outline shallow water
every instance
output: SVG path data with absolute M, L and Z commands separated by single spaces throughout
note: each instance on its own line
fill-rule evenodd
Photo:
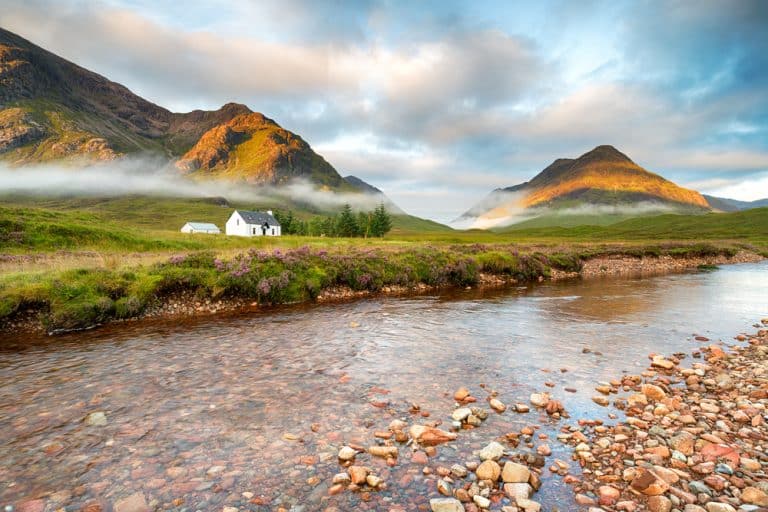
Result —
M 421 466 L 410 461 L 410 448 L 402 447 L 395 468 L 364 455 L 358 459 L 384 477 L 389 486 L 363 502 L 360 492 L 327 496 L 332 475 L 342 470 L 335 458 L 339 447 L 348 442 L 372 445 L 374 430 L 383 430 L 395 416 L 414 421 L 449 420 L 453 391 L 463 384 L 484 402 L 481 382 L 496 390 L 504 403 L 527 402 L 530 392 L 546 390 L 544 381 L 554 382 L 553 396 L 563 401 L 572 418 L 554 422 L 539 413 L 492 415 L 480 428 L 461 432 L 457 442 L 439 447 L 430 467 L 474 460 L 471 453 L 505 433 L 527 425 L 540 424 L 554 451 L 547 465 L 557 458 L 569 460 L 568 451 L 554 439 L 559 427 L 580 417 L 605 418 L 606 411 L 591 402 L 596 382 L 645 369 L 648 353 L 690 352 L 698 346 L 693 333 L 733 344 L 732 337 L 768 314 L 768 263 L 726 266 L 715 272 L 648 277 L 578 280 L 487 292 L 468 290 L 450 294 L 409 298 L 382 298 L 344 304 L 276 309 L 247 315 L 123 325 L 41 340 L 0 340 L 0 506 L 40 497 L 48 509 L 76 510 L 94 498 L 110 503 L 140 491 L 151 505 L 172 510 L 220 510 L 225 505 L 247 510 L 273 510 L 280 506 L 309 511 L 335 506 L 340 510 L 415 510 L 436 495 L 434 476 L 423 476 Z M 542 490 L 534 496 L 548 510 L 576 510 L 569 488 L 546 471 Z M 106 426 L 88 426 L 83 419 L 96 410 L 107 414 Z M 407 412 L 413 402 L 432 415 L 426 420 Z M 253 492 L 256 504 L 241 495 Z

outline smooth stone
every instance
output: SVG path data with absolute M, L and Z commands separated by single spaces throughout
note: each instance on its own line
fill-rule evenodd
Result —
M 454 498 L 434 498 L 430 500 L 430 507 L 432 512 L 465 512 L 465 508 L 460 501 Z
M 502 472 L 502 480 L 506 483 L 528 483 L 530 476 L 530 470 L 525 466 L 521 464 L 510 461 L 507 461 L 504 465 Z
M 479 452 L 480 459 L 484 461 L 488 460 L 492 460 L 497 461 L 503 456 L 504 452 L 504 447 L 499 443 L 494 441 L 490 443 Z
M 344 446 L 339 450 L 338 454 L 338 458 L 343 461 L 349 461 L 355 458 L 357 454 L 356 450 L 348 446 Z

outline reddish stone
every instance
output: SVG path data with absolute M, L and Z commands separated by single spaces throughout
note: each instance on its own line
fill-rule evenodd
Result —
M 39 498 L 35 500 L 28 500 L 20 503 L 17 508 L 17 512 L 43 512 L 45 508 L 45 502 Z
M 731 467 L 738 467 L 740 460 L 739 452 L 734 448 L 726 445 L 718 444 L 709 444 L 702 447 L 701 454 L 705 461 L 712 462 L 716 462 L 720 460 L 724 460 L 728 462 Z

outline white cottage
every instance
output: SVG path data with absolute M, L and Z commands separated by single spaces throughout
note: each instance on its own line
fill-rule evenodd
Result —
M 272 211 L 262 212 L 239 210 L 235 210 L 226 223 L 226 234 L 240 236 L 281 236 L 281 227 L 278 221 L 274 217 Z
M 189 233 L 193 234 L 197 233 L 212 234 L 220 234 L 221 232 L 219 228 L 214 224 L 210 223 L 188 222 L 179 230 L 183 233 Z

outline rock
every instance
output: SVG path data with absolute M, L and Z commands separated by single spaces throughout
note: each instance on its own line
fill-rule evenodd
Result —
M 516 500 L 523 499 L 528 499 L 532 494 L 533 490 L 531 486 L 527 483 L 506 483 L 503 485 L 503 489 L 506 495 L 511 498 Z
M 479 452 L 479 456 L 482 461 L 488 460 L 492 460 L 497 461 L 503 456 L 504 452 L 504 447 L 500 443 L 493 441 L 486 446 Z
M 381 484 L 382 480 L 381 478 L 375 475 L 369 474 L 366 478 L 366 482 L 370 487 L 375 488 L 376 488 Z
M 407 427 L 407 423 L 402 420 L 396 419 L 391 421 L 388 427 L 389 430 L 393 432 L 402 431 Z
M 375 456 L 385 458 L 398 458 L 398 448 L 395 446 L 381 446 L 375 445 L 368 448 L 367 450 L 369 454 Z
M 464 507 L 461 502 L 454 498 L 435 498 L 430 500 L 430 507 L 432 512 L 465 512 Z
M 620 491 L 616 488 L 612 486 L 608 485 L 604 485 L 599 487 L 598 492 L 598 503 L 603 506 L 610 506 L 616 503 L 620 496 Z
M 528 483 L 530 476 L 530 470 L 525 466 L 521 464 L 510 461 L 507 461 L 504 465 L 502 473 L 502 480 L 506 483 Z
M 144 495 L 140 493 L 136 493 L 117 501 L 114 505 L 114 512 L 150 512 L 150 509 L 146 502 Z
M 498 463 L 494 460 L 488 459 L 481 463 L 478 467 L 475 473 L 480 480 L 490 480 L 496 483 L 501 473 L 501 469 Z
M 656 401 L 660 401 L 666 398 L 666 393 L 661 387 L 651 384 L 643 384 L 641 387 L 641 391 L 648 399 Z
M 649 512 L 670 512 L 672 507 L 672 503 L 670 499 L 664 496 L 659 495 L 655 496 L 650 496 L 647 501 Z
M 726 503 L 714 502 L 710 502 L 705 505 L 707 512 L 736 512 L 736 510 L 730 505 Z
M 539 407 L 545 407 L 549 401 L 550 397 L 549 393 L 532 393 L 530 396 L 530 401 L 534 406 Z
M 695 494 L 706 494 L 710 496 L 712 495 L 712 490 L 705 484 L 701 481 L 692 481 L 687 485 L 690 491 Z
M 460 387 L 454 394 L 454 399 L 459 402 L 465 400 L 468 396 L 469 398 L 470 394 L 469 390 L 464 387 Z
M 597 395 L 592 397 L 592 401 L 597 404 L 601 406 L 605 406 L 609 405 L 609 400 L 605 396 L 599 395 Z
M 12 511 L 16 510 L 16 512 L 43 512 L 45 508 L 45 504 L 44 500 L 40 499 L 36 499 L 32 500 L 27 500 L 19 503 L 18 508 L 16 509 L 9 505 L 5 507 L 5 510 Z
M 345 461 L 350 461 L 354 459 L 357 453 L 356 450 L 348 446 L 343 446 L 338 453 L 338 459 Z
M 740 461 L 741 468 L 747 471 L 752 471 L 752 472 L 761 470 L 761 466 L 760 462 L 755 459 L 748 458 L 742 457 Z
M 438 428 L 421 425 L 412 425 L 409 431 L 412 438 L 420 444 L 426 446 L 432 446 L 455 440 L 457 438 L 457 434 L 444 431 Z
M 451 468 L 451 474 L 458 478 L 463 478 L 467 476 L 468 472 L 467 468 L 458 464 L 454 464 Z
M 348 473 L 338 473 L 333 477 L 332 482 L 332 484 L 339 484 L 346 485 L 350 483 L 351 479 Z
M 694 454 L 694 445 L 695 439 L 693 435 L 686 431 L 681 431 L 669 440 L 669 447 L 678 451 L 687 456 Z
M 768 494 L 762 490 L 755 487 L 747 487 L 742 490 L 741 498 L 743 502 L 764 507 L 768 507 Z
M 107 426 L 107 417 L 104 411 L 98 411 L 89 414 L 85 419 L 85 423 L 90 426 Z
M 521 403 L 516 403 L 514 407 L 515 407 L 515 411 L 519 413 L 528 413 L 530 409 L 528 405 Z
M 364 484 L 369 473 L 368 468 L 352 465 L 347 470 L 353 484 L 360 485 Z
M 648 496 L 661 495 L 669 489 L 669 484 L 654 471 L 646 468 L 641 468 L 636 474 L 630 484 L 633 489 Z
M 538 512 L 541 510 L 541 506 L 538 502 L 525 498 L 520 499 L 516 500 L 517 505 L 522 508 L 526 512 Z
M 467 407 L 462 407 L 453 411 L 451 416 L 454 421 L 464 421 L 467 417 L 471 415 L 471 409 Z
M 447 481 L 443 479 L 439 479 L 437 483 L 437 489 L 440 494 L 447 496 L 453 496 L 453 488 L 451 484 Z
M 490 407 L 499 413 L 503 413 L 506 409 L 507 407 L 504 403 L 497 399 L 493 398 L 489 401 L 489 403 Z
M 666 359 L 662 355 L 657 355 L 652 358 L 651 366 L 668 370 L 674 368 L 675 363 L 671 361 Z
M 479 494 L 475 494 L 472 499 L 477 506 L 481 508 L 486 509 L 490 507 L 491 501 L 487 498 L 486 498 Z

